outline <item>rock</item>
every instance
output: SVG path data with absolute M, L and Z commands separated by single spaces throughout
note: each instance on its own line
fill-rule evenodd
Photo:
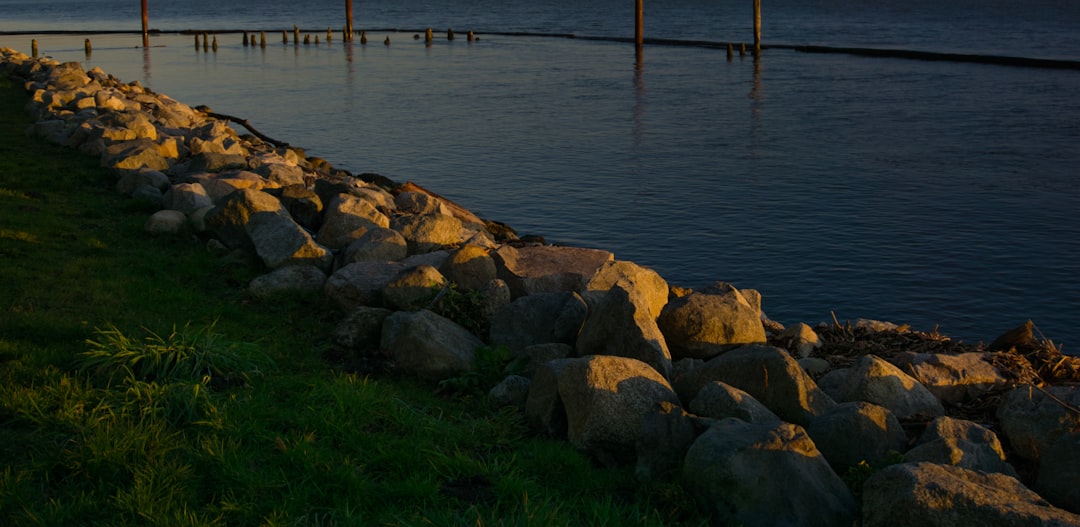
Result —
M 652 270 L 628 261 L 608 261 L 603 263 L 585 285 L 585 291 L 597 291 L 604 292 L 610 290 L 617 282 L 623 282 L 626 290 L 635 290 L 644 298 L 654 320 L 658 317 L 668 300 L 669 292 L 668 284 L 659 274 Z
M 291 219 L 288 214 L 268 213 L 257 213 L 251 217 L 245 228 L 257 253 L 267 267 L 274 269 L 290 265 L 313 265 L 328 272 L 333 262 L 333 254 L 325 247 L 319 244 L 300 226 Z
M 1006 332 L 995 339 L 988 347 L 988 351 L 1008 351 L 1013 348 L 1021 348 L 1033 345 L 1036 341 L 1034 335 L 1034 325 L 1032 321 L 1028 320 L 1023 324 Z
M 184 213 L 174 210 L 162 210 L 156 212 L 150 216 L 144 224 L 144 231 L 155 234 L 176 234 L 182 231 L 188 222 L 187 217 Z
M 542 343 L 528 346 L 518 351 L 511 351 L 511 355 L 513 363 L 519 366 L 522 375 L 531 378 L 538 367 L 550 361 L 570 357 L 573 352 L 573 346 L 563 343 Z
M 776 423 L 782 421 L 774 413 L 746 392 L 722 382 L 716 381 L 705 385 L 690 402 L 690 410 L 696 415 L 710 418 L 719 419 L 734 417 L 749 423 Z
M 532 429 L 543 435 L 554 438 L 565 439 L 567 434 L 567 417 L 559 389 L 559 378 L 567 367 L 575 361 L 580 361 L 580 358 L 568 358 L 549 361 L 538 365 L 531 381 L 529 394 L 526 401 L 525 410 L 525 417 L 526 421 Z
M 684 486 L 695 499 L 700 509 L 710 516 L 714 525 L 771 526 L 779 525 L 832 527 L 852 524 L 856 515 L 856 502 L 844 483 L 832 470 L 811 439 L 801 427 L 788 423 L 747 423 L 731 417 L 715 424 L 693 443 L 686 456 L 683 471 Z
M 253 217 L 258 214 L 273 214 L 283 216 L 288 216 L 287 212 L 279 201 L 272 196 L 264 192 L 248 189 L 242 189 L 230 195 L 215 207 L 205 218 L 206 224 L 225 245 L 231 248 L 254 248 L 246 227 Z
M 447 279 L 432 266 L 422 265 L 404 271 L 400 274 L 383 289 L 382 293 L 384 302 L 388 307 L 401 310 L 414 310 L 428 305 L 440 289 L 447 284 Z
M 953 355 L 930 353 L 918 353 L 907 352 L 896 355 L 890 362 L 910 375 L 944 403 L 953 405 L 968 402 L 996 388 L 1006 385 L 1010 381 L 989 363 L 993 354 L 981 353 L 965 353 Z
M 50 70 L 45 82 L 50 86 L 57 90 L 75 90 L 83 87 L 90 83 L 91 79 L 85 72 L 82 66 L 79 62 L 65 62 L 55 66 Z
M 327 279 L 326 274 L 316 265 L 292 265 L 279 268 L 269 273 L 256 277 L 249 283 L 248 290 L 251 295 L 257 298 L 264 299 L 277 295 L 287 293 L 296 293 L 304 295 L 321 292 Z
M 667 381 L 648 365 L 635 359 L 610 356 L 591 356 L 570 360 L 558 377 L 558 392 L 565 409 L 567 421 L 567 437 L 571 444 L 579 450 L 610 455 L 618 459 L 632 459 L 634 454 L 643 416 L 661 401 L 678 404 L 678 400 Z
M 469 290 L 480 290 L 491 280 L 497 278 L 494 260 L 485 249 L 475 245 L 464 245 L 452 252 L 441 269 L 444 275 L 451 281 L 463 288 Z
M 331 342 L 336 350 L 362 355 L 380 349 L 382 329 L 385 319 L 393 313 L 390 309 L 376 307 L 360 306 L 350 312 L 345 318 L 340 321 L 331 334 Z
M 300 183 L 283 187 L 277 192 L 276 196 L 296 222 L 309 231 L 316 232 L 321 225 L 323 205 L 321 200 L 317 194 Z
M 426 380 L 441 381 L 462 374 L 474 368 L 475 350 L 484 345 L 482 341 L 457 324 L 430 311 L 423 310 L 415 312 L 395 312 L 386 318 L 382 329 L 381 348 L 389 355 L 395 370 Z
M 215 173 L 203 173 L 191 177 L 200 182 L 205 189 L 207 194 L 214 203 L 218 203 L 234 192 L 241 189 L 262 190 L 269 188 L 268 182 L 256 173 L 244 170 L 231 170 Z
M 785 329 L 779 336 L 780 341 L 785 343 L 785 347 L 794 355 L 801 359 L 809 357 L 812 352 L 822 346 L 822 342 L 818 336 L 809 325 L 801 322 L 793 325 Z
M 819 376 L 824 375 L 830 370 L 831 365 L 827 360 L 816 357 L 805 357 L 797 360 L 797 362 L 806 372 L 813 376 Z
M 524 407 L 529 394 L 531 382 L 529 378 L 518 375 L 508 375 L 488 392 L 488 396 L 497 406 Z
M 169 163 L 161 154 L 156 143 L 148 139 L 136 139 L 118 143 L 108 146 L 102 154 L 100 162 L 102 167 L 118 170 L 137 170 L 145 168 L 162 171 L 169 168 Z
M 863 460 L 874 467 L 887 459 L 890 453 L 901 454 L 907 449 L 907 436 L 899 420 L 887 409 L 881 406 L 864 402 L 849 402 L 839 404 L 812 420 L 806 430 L 816 445 L 837 473 L 843 474 L 850 468 L 859 465 Z
M 346 247 L 341 256 L 341 265 L 346 265 L 357 262 L 370 261 L 396 261 L 404 259 L 408 255 L 407 243 L 400 233 L 392 229 L 379 227 L 372 227 Z
M 836 396 L 839 402 L 866 401 L 886 407 L 900 420 L 919 419 L 931 419 L 946 413 L 940 401 L 918 382 L 888 362 L 874 355 L 865 355 L 857 359 L 845 377 Z
M 1051 444 L 1049 448 L 1042 452 L 1040 465 L 1035 483 L 1035 489 L 1044 497 L 1057 506 L 1075 513 L 1080 513 L 1080 431 L 1075 431 L 1061 436 Z
M 549 343 L 558 343 L 573 344 L 584 322 L 588 309 L 584 301 L 578 294 L 570 292 L 536 294 L 519 298 L 497 312 L 491 317 L 490 340 L 493 345 L 505 345 L 513 352 L 534 344 Z
M 375 227 L 386 228 L 390 226 L 390 220 L 375 207 L 372 203 L 365 199 L 347 194 L 340 194 L 331 200 L 324 211 L 323 222 L 316 239 L 321 243 L 333 249 L 341 249 L 358 239 L 370 229 Z
M 175 185 L 165 192 L 163 196 L 163 201 L 165 208 L 178 211 L 188 215 L 201 208 L 214 205 L 203 186 L 197 183 L 180 183 Z
M 955 466 L 926 463 L 906 463 L 887 467 L 868 478 L 863 487 L 862 527 L 890 527 L 898 525 L 916 525 L 930 527 L 946 527 L 974 525 L 991 525 L 997 527 L 1028 526 L 1080 526 L 1080 516 L 1055 508 L 1014 478 L 996 473 L 981 473 Z
M 1080 415 L 1067 409 L 1061 402 L 1074 408 L 1080 408 L 1080 388 L 1067 386 L 1055 386 L 1040 388 L 1028 385 L 1015 388 L 1006 393 L 1001 399 L 996 412 L 1003 435 L 1016 454 L 1025 459 L 1038 462 L 1041 453 L 1046 451 L 1061 437 L 1065 435 L 1080 432 Z
M 163 191 L 170 187 L 170 179 L 162 172 L 155 170 L 143 169 L 138 171 L 126 172 L 119 178 L 116 185 L 116 189 L 118 193 L 131 196 L 139 187 L 148 186 Z
M 941 416 L 932 421 L 919 438 L 914 447 L 904 455 L 905 462 L 926 462 L 959 466 L 966 469 L 982 472 L 996 472 L 1018 478 L 1016 471 L 1007 462 L 1002 446 L 994 432 L 976 423 L 946 416 Z
M 440 214 L 425 214 L 421 215 L 405 214 L 406 215 L 395 216 L 390 225 L 391 228 L 401 233 L 407 243 L 410 254 L 415 254 L 431 252 L 449 246 L 461 243 L 462 224 L 460 220 L 452 216 Z
M 517 248 L 505 244 L 492 254 L 496 265 L 498 277 L 508 284 L 514 298 L 537 293 L 564 292 L 581 292 L 587 282 L 604 263 L 613 260 L 613 254 L 607 251 L 570 247 L 548 246 L 529 246 Z
M 647 482 L 662 481 L 668 479 L 670 475 L 676 474 L 681 467 L 686 454 L 698 434 L 693 418 L 677 405 L 667 401 L 662 401 L 643 416 L 636 444 L 636 456 L 635 477 L 638 481 Z
M 377 261 L 353 263 L 340 268 L 329 277 L 324 288 L 324 296 L 331 305 L 343 311 L 350 311 L 362 306 L 368 306 L 377 307 L 382 305 L 382 290 L 401 273 L 406 267 L 400 263 Z
M 589 312 L 576 341 L 575 347 L 578 355 L 609 355 L 633 358 L 648 364 L 665 378 L 669 378 L 671 371 L 671 356 L 645 296 L 627 282 L 620 281 L 603 293 L 597 292 L 590 294 Z
M 802 370 L 791 356 L 782 349 L 761 345 L 752 345 L 735 349 L 712 359 L 676 378 L 675 389 L 684 400 L 692 400 L 704 386 L 715 381 L 721 381 L 748 393 L 785 421 L 806 426 L 815 416 L 820 415 L 836 404 L 831 398 L 818 388 L 812 379 Z
M 442 205 L 440 200 L 432 195 L 421 192 L 411 191 L 399 193 L 394 199 L 394 203 L 398 211 L 409 214 L 437 214 L 450 215 L 450 212 Z
M 697 293 L 691 294 L 671 300 L 664 308 L 656 322 L 665 336 L 673 358 L 692 358 L 709 359 L 731 349 L 750 343 L 765 343 L 766 337 L 759 312 L 738 296 L 731 294 L 723 296 Z
M 261 165 L 254 169 L 262 177 L 283 187 L 292 186 L 304 186 L 304 172 L 301 167 L 282 162 L 262 163 Z
M 247 162 L 245 156 L 237 154 L 228 154 L 212 152 L 202 152 L 191 155 L 188 166 L 189 172 L 219 172 L 229 170 L 247 169 Z

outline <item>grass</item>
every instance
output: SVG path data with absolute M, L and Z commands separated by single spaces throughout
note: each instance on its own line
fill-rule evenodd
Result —
M 321 358 L 336 318 L 309 299 L 257 302 L 245 296 L 242 288 L 259 271 L 211 257 L 193 235 L 153 236 L 141 231 L 148 209 L 113 192 L 111 176 L 92 159 L 22 133 L 30 123 L 22 109 L 27 98 L 16 82 L 0 81 L 0 525 L 676 525 L 703 523 L 690 499 L 676 484 L 642 487 L 633 481 L 631 468 L 600 468 L 564 442 L 533 437 L 516 411 L 490 407 L 481 396 L 441 397 L 435 387 L 406 379 L 365 377 L 343 371 Z

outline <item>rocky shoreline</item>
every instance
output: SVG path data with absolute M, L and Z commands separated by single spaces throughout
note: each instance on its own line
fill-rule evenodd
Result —
M 145 231 L 156 234 L 195 233 L 211 251 L 268 269 L 247 286 L 251 296 L 270 302 L 282 295 L 318 295 L 342 317 L 332 336 L 335 358 L 365 368 L 390 370 L 436 383 L 459 382 L 489 365 L 491 349 L 506 351 L 511 367 L 489 394 L 497 403 L 520 408 L 536 432 L 564 439 L 602 463 L 631 464 L 642 482 L 678 478 L 715 524 L 776 525 L 1080 525 L 1080 358 L 1064 356 L 1052 343 L 1035 338 L 1028 322 L 985 346 L 955 343 L 943 336 L 876 321 L 783 327 L 763 314 L 761 294 L 720 282 L 697 292 L 671 285 L 656 273 L 603 250 L 545 245 L 541 240 L 520 239 L 508 226 L 485 220 L 414 183 L 399 184 L 374 174 L 353 175 L 292 147 L 271 145 L 252 134 L 239 135 L 227 121 L 106 73 L 1 49 L 0 73 L 21 80 L 31 96 L 32 133 L 99 158 L 116 176 L 116 191 L 161 207 L 146 220 Z

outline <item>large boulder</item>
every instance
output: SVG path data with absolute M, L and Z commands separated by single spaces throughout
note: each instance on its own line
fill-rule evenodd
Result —
M 689 407 L 694 414 L 703 417 L 718 419 L 732 417 L 751 423 L 776 423 L 782 421 L 778 416 L 746 392 L 720 381 L 715 381 L 705 385 L 692 400 Z
M 683 400 L 692 400 L 704 386 L 715 381 L 721 381 L 748 393 L 785 421 L 806 426 L 815 416 L 820 415 L 836 404 L 830 397 L 820 390 L 810 377 L 785 350 L 763 345 L 752 345 L 735 349 L 714 358 L 680 375 L 675 375 L 675 388 Z
M 661 481 L 676 473 L 681 467 L 686 454 L 698 434 L 698 422 L 704 421 L 689 414 L 676 404 L 663 400 L 643 416 L 636 444 L 635 478 L 642 482 Z
M 441 214 L 402 214 L 394 217 L 390 223 L 389 227 L 401 233 L 407 243 L 410 255 L 430 252 L 441 249 L 446 246 L 454 245 L 462 242 L 462 224 L 460 220 L 453 216 Z
M 253 217 L 260 214 L 273 214 L 287 217 L 288 213 L 277 199 L 267 193 L 250 189 L 245 189 L 232 193 L 206 215 L 205 220 L 206 226 L 227 246 L 231 248 L 253 248 L 252 242 L 248 233 L 247 226 Z
M 945 414 L 945 410 L 940 401 L 917 381 L 890 363 L 874 355 L 864 355 L 855 362 L 832 395 L 839 402 L 866 401 L 886 407 L 901 420 L 931 419 Z
M 344 311 L 350 311 L 361 306 L 380 307 L 383 302 L 382 290 L 406 268 L 403 264 L 394 262 L 371 261 L 353 263 L 336 270 L 328 279 L 324 287 L 324 296 L 331 305 Z
M 910 375 L 943 402 L 954 405 L 969 401 L 1008 383 L 1008 379 L 990 363 L 993 353 L 964 353 L 955 355 L 905 352 L 893 357 L 890 362 Z
M 496 312 L 491 319 L 490 340 L 493 345 L 505 345 L 512 351 L 522 350 L 530 345 L 548 343 L 574 344 L 589 309 L 579 294 L 570 292 L 556 293 L 536 294 L 518 298 Z
M 735 294 L 717 295 L 697 293 L 692 293 L 669 301 L 659 315 L 658 324 L 668 342 L 673 358 L 690 358 L 709 359 L 733 348 L 752 343 L 765 343 L 766 337 L 759 312 L 740 296 Z
M 426 265 L 421 265 L 404 271 L 400 274 L 383 289 L 384 302 L 388 307 L 401 310 L 412 310 L 427 306 L 431 302 L 438 290 L 448 284 L 446 279 L 436 268 Z
M 997 409 L 997 415 L 1003 435 L 1013 449 L 1020 457 L 1033 461 L 1039 461 L 1040 454 L 1046 451 L 1061 437 L 1065 435 L 1080 432 L 1080 414 L 1065 407 L 1080 408 L 1080 388 L 1067 386 L 1053 386 L 1044 388 L 1027 385 L 1015 388 L 1006 393 L 1001 399 Z
M 898 525 L 916 525 L 928 527 L 951 527 L 981 525 L 1000 527 L 1039 526 L 1080 527 L 1080 517 L 1053 506 L 1013 478 L 1002 474 L 978 472 L 951 465 L 943 465 L 928 463 L 905 463 L 886 467 L 869 478 L 863 487 L 862 527 L 890 527 Z
M 710 516 L 714 525 L 773 526 L 779 525 L 832 527 L 851 524 L 856 516 L 856 503 L 850 491 L 832 469 L 802 427 L 788 423 L 749 423 L 733 418 L 726 418 L 715 424 L 695 441 L 686 454 L 683 471 L 684 486 L 697 502 L 700 508 Z
M 871 403 L 861 402 L 840 403 L 812 420 L 806 430 L 818 448 L 836 471 L 840 474 L 864 461 L 873 466 L 885 461 L 891 452 L 901 455 L 907 448 L 907 436 L 900 422 L 888 409 Z
M 213 202 L 201 184 L 197 183 L 178 183 L 170 188 L 164 193 L 163 200 L 164 208 L 179 211 L 185 214 L 190 214 L 197 210 L 208 206 L 212 206 Z
M 617 283 L 622 283 L 625 289 L 637 291 L 644 298 L 653 319 L 657 318 L 668 301 L 669 287 L 667 283 L 656 271 L 628 261 L 607 261 L 601 265 L 585 285 L 585 291 L 593 291 L 604 292 L 610 289 Z
M 617 282 L 605 292 L 595 292 L 589 295 L 589 314 L 576 341 L 576 350 L 579 355 L 612 355 L 637 359 L 648 364 L 667 379 L 671 375 L 671 357 L 663 336 L 657 326 L 647 298 L 627 282 Z
M 331 335 L 331 342 L 335 350 L 360 355 L 364 355 L 380 348 L 382 329 L 385 319 L 394 312 L 390 310 L 376 307 L 360 306 L 349 313 L 338 323 Z
M 514 298 L 537 293 L 566 292 L 581 292 L 586 283 L 603 264 L 613 260 L 613 254 L 604 250 L 558 246 L 528 246 L 517 248 L 505 244 L 492 254 L 496 265 L 498 276 L 508 284 Z
M 144 168 L 162 171 L 169 168 L 169 162 L 161 153 L 159 147 L 153 140 L 143 138 L 115 143 L 106 147 L 100 158 L 100 163 L 102 167 L 123 171 L 128 170 L 139 170 Z
M 495 263 L 487 250 L 475 245 L 466 244 L 451 253 L 441 270 L 448 279 L 464 289 L 471 290 L 479 290 L 484 288 L 486 284 L 497 277 Z
M 357 262 L 368 261 L 397 261 L 406 258 L 408 251 L 405 239 L 396 231 L 392 229 L 373 226 L 346 247 L 341 256 L 341 265 L 346 265 Z
M 1034 488 L 1044 497 L 1057 506 L 1075 513 L 1080 513 L 1080 432 L 1073 432 L 1061 436 L 1051 444 L 1049 448 L 1042 453 L 1041 460 Z
M 398 311 L 387 317 L 382 325 L 381 348 L 389 356 L 395 370 L 430 381 L 439 381 L 463 374 L 474 367 L 476 350 L 484 345 L 482 341 L 454 322 L 427 310 L 414 312 Z
M 346 194 L 339 194 L 328 203 L 324 211 L 323 222 L 317 236 L 319 242 L 333 249 L 342 249 L 359 238 L 370 229 L 376 227 L 388 228 L 391 221 L 368 200 L 363 198 Z
M 606 453 L 620 459 L 632 459 L 644 415 L 662 401 L 678 405 L 678 400 L 667 381 L 648 365 L 635 359 L 609 356 L 592 356 L 569 360 L 558 377 L 558 393 L 565 409 L 567 424 L 567 438 L 576 448 L 585 451 Z
M 945 416 L 940 416 L 930 423 L 914 445 L 904 456 L 905 462 L 926 462 L 953 465 L 972 470 L 983 472 L 995 472 L 1017 477 L 1016 471 L 1006 461 L 1006 457 L 999 439 L 994 432 L 974 422 Z

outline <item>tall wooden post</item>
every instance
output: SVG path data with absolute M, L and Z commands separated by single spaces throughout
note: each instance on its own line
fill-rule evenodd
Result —
M 353 17 L 352 0 L 346 0 L 346 20 L 345 31 L 346 35 L 345 38 L 346 41 L 352 41 L 353 27 Z
M 148 47 L 149 43 L 148 38 L 148 13 L 147 0 L 141 0 L 141 9 L 142 31 L 142 38 L 144 47 Z
M 635 46 L 639 55 L 643 45 L 643 0 L 635 0 Z
M 761 21 L 760 0 L 753 0 L 753 13 L 754 53 L 756 57 L 760 53 L 761 47 Z

